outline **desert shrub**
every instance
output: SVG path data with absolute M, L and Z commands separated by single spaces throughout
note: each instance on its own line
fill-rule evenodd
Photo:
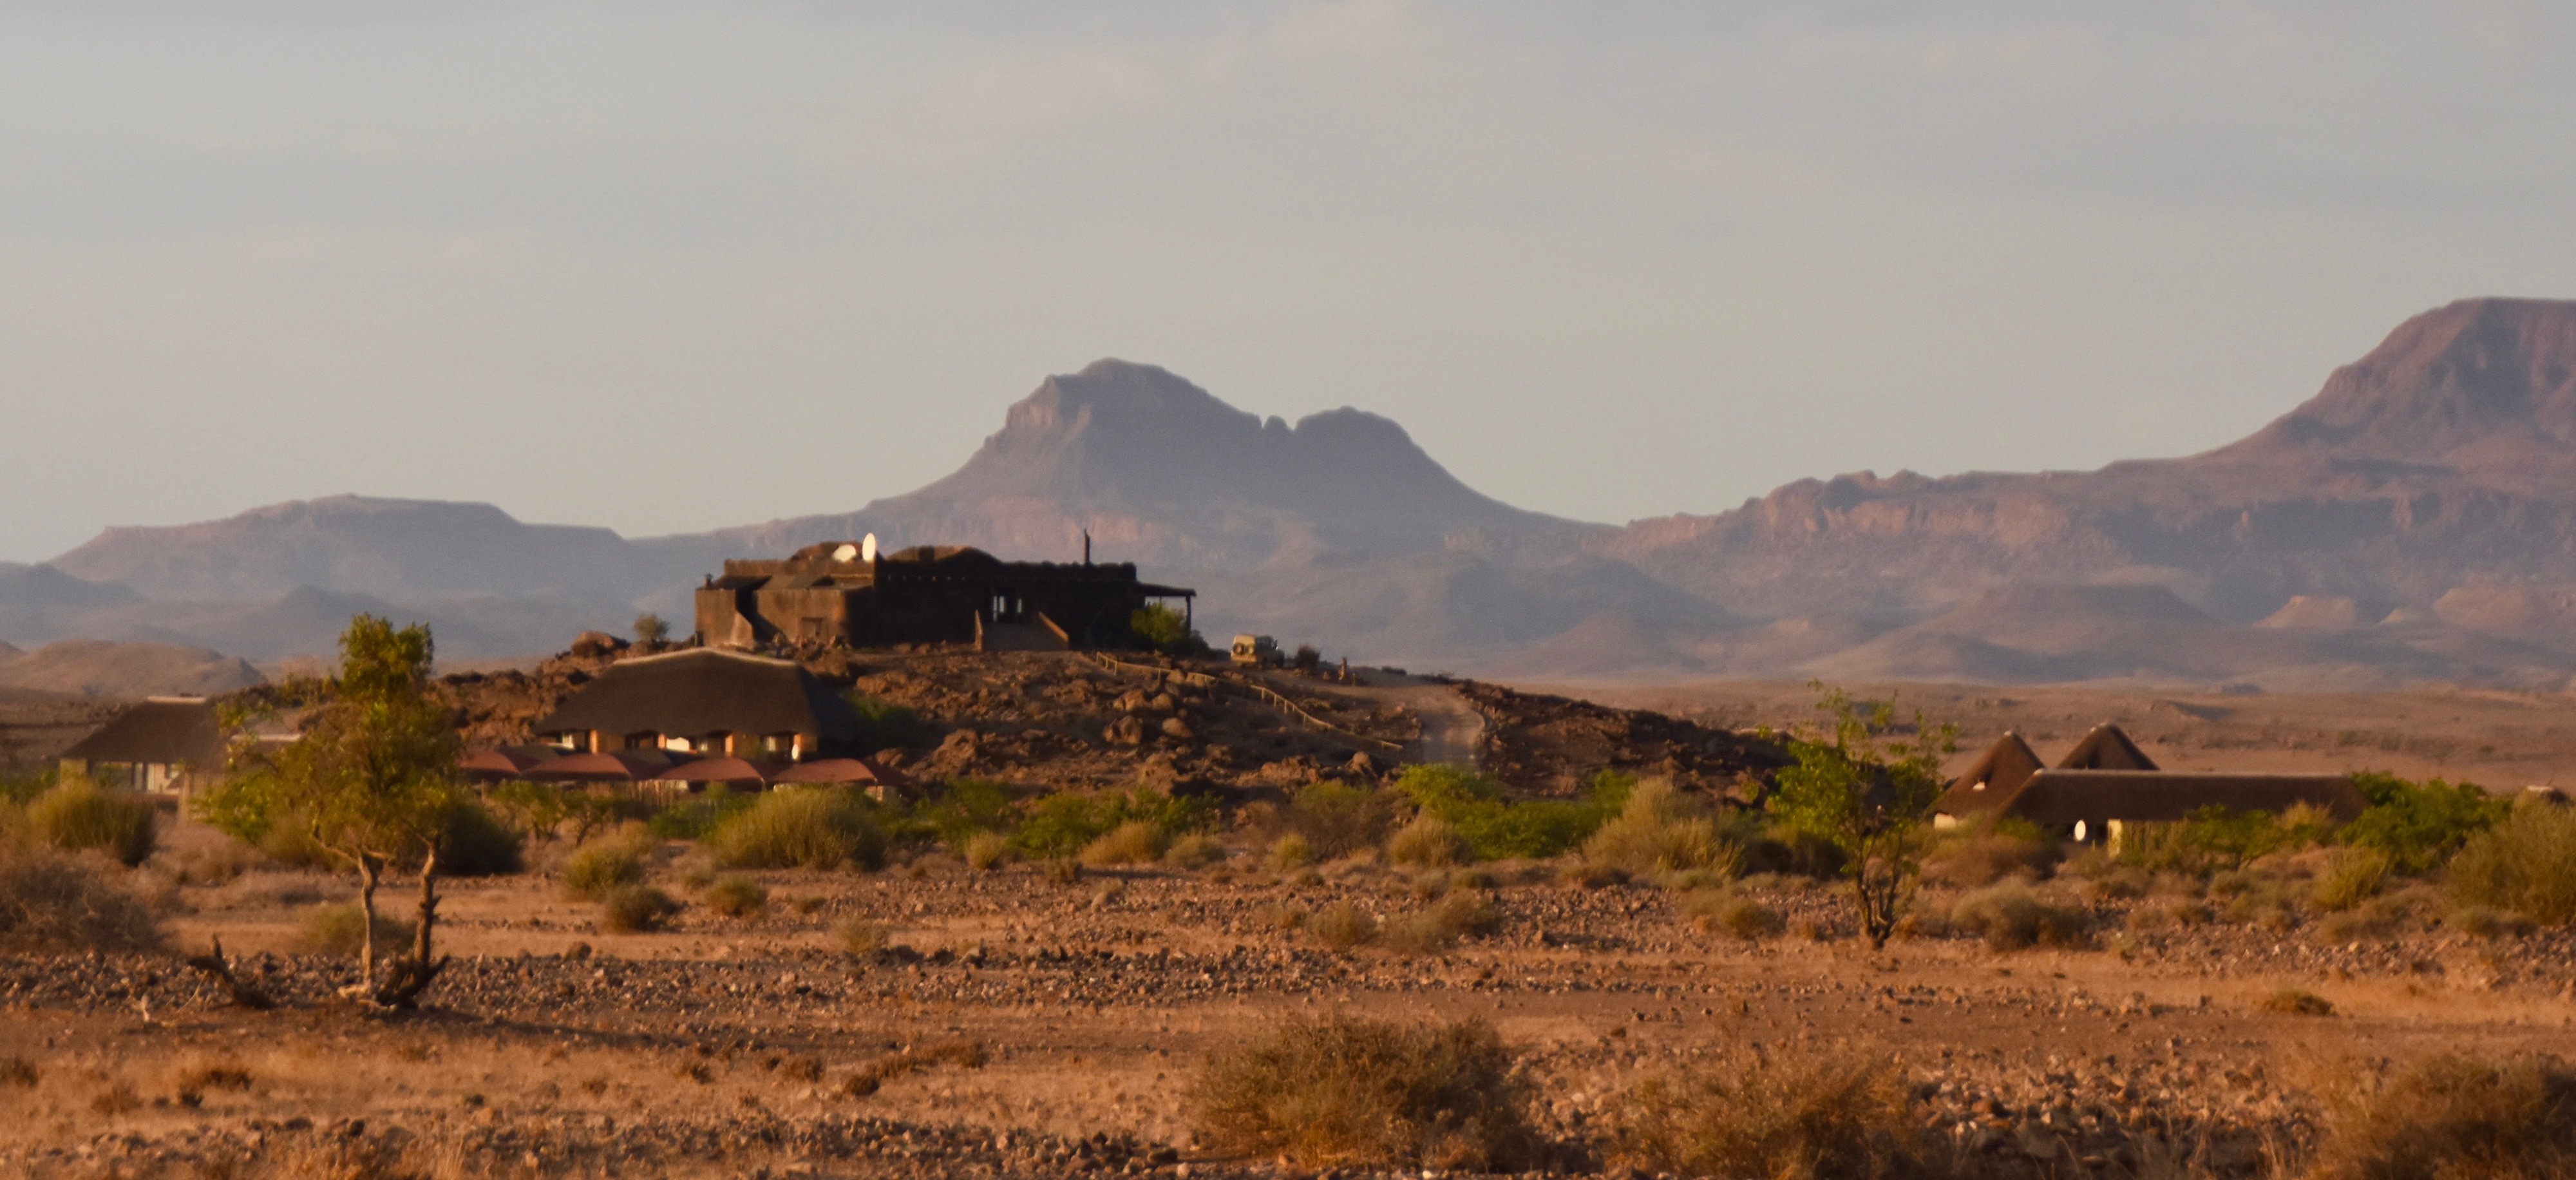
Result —
M 1729 873 L 1740 864 L 1741 844 L 1723 829 L 1706 804 L 1684 793 L 1666 781 L 1641 782 L 1630 792 L 1617 816 L 1601 826 L 1581 846 L 1586 862 L 1619 869 L 1635 876 L 1658 876 L 1708 868 Z
M 1161 839 L 1207 828 L 1216 816 L 1213 805 L 1202 798 L 1178 798 L 1142 787 L 1129 790 L 1092 793 L 1062 792 L 1039 799 L 1012 840 L 1014 850 L 1035 859 L 1070 859 L 1078 856 L 1095 841 L 1128 823 L 1143 823 Z
M 1529 1091 L 1513 1054 L 1490 1026 L 1478 1021 L 1426 1026 L 1332 1017 L 1282 1022 L 1240 1046 L 1212 1055 L 1191 1093 L 1201 1142 L 1227 1154 L 1283 1157 L 1303 1167 L 1405 1166 L 1482 1171 L 1518 1171 L 1540 1162 L 1544 1143 L 1528 1122 Z
M 1160 859 L 1169 846 L 1167 834 L 1153 822 L 1137 819 L 1124 821 L 1084 845 L 1079 855 L 1084 864 L 1095 867 L 1152 863 Z
M 766 795 L 748 809 L 724 821 L 705 838 L 718 863 L 733 868 L 801 868 L 828 870 L 848 865 L 871 870 L 882 867 L 886 842 L 864 797 L 849 790 L 782 788 Z
M 2311 901 L 2318 908 L 2332 913 L 2349 910 L 2383 892 L 2396 866 L 2395 858 L 2389 853 L 2373 846 L 2352 846 L 2337 849 L 2312 888 Z
M 1951 836 L 1936 844 L 1925 856 L 1922 871 L 1924 879 L 1967 888 L 1982 887 L 2011 876 L 2035 880 L 2047 876 L 2061 859 L 2058 844 L 2032 825 L 2004 819 L 1992 825 Z
M 957 1039 L 898 1051 L 881 1058 L 847 1076 L 837 1089 L 841 1096 L 855 1098 L 873 1095 L 887 1082 L 908 1074 L 947 1064 L 969 1069 L 981 1069 L 990 1061 L 990 1052 L 983 1041 L 970 1039 Z
M 964 778 L 953 780 L 913 804 L 900 823 L 907 836 L 924 834 L 961 851 L 980 836 L 1007 839 L 1023 819 L 1017 793 L 1007 785 L 990 779 Z
M 853 917 L 836 926 L 835 935 L 844 950 L 853 956 L 870 957 L 884 951 L 888 945 L 888 933 L 881 924 L 858 917 Z
M 2090 916 L 2083 908 L 2058 903 L 2018 883 L 2006 883 L 1981 890 L 1962 897 L 1950 912 L 1952 927 L 1982 937 L 1989 948 L 1999 951 L 2021 950 L 2035 945 L 2080 946 L 2089 944 Z
M 96 850 L 130 867 L 150 857 L 157 843 L 157 813 L 153 800 L 136 792 L 105 790 L 84 777 L 71 777 L 60 782 L 25 806 L 28 829 L 38 840 L 67 851 Z
M 860 741 L 864 749 L 879 750 L 899 748 L 908 749 L 930 745 L 934 736 L 931 729 L 912 707 L 853 691 L 848 698 L 861 723 Z
M 2527 919 L 2488 907 L 2471 905 L 2456 910 L 2444 920 L 2449 927 L 2463 934 L 2477 938 L 2492 938 L 2529 934 L 2533 924 Z
M 1281 818 L 1291 834 L 1304 840 L 1315 859 L 1335 859 L 1381 843 L 1393 823 L 1393 810 L 1386 798 L 1377 793 L 1330 781 L 1311 784 L 1295 792 Z
M 609 930 L 621 932 L 650 932 L 662 929 L 683 907 L 660 889 L 641 885 L 628 885 L 611 890 L 602 900 L 603 912 L 602 923 Z
M 2266 996 L 2260 1005 L 2263 1010 L 2276 1013 L 2305 1016 L 2330 1016 L 2336 1010 L 2331 1002 L 2311 992 L 2295 988 L 2282 988 Z
M 1616 814 L 1626 800 L 1633 781 L 1608 771 L 1595 776 L 1584 800 L 1507 801 L 1497 780 L 1449 765 L 1419 765 L 1407 768 L 1395 783 L 1395 790 L 1410 799 L 1421 813 L 1436 817 L 1456 832 L 1477 859 L 1547 859 L 1573 849 Z
M 2328 1132 L 2314 1159 L 2313 1180 L 2408 1180 L 2419 1177 L 2446 1180 L 2499 1180 L 2576 1175 L 2576 1068 L 2556 1057 L 2529 1056 L 2493 1061 L 2449 1054 L 2419 1062 L 2379 1084 L 2342 1095 L 2329 1109 Z
M 1269 858 L 1272 867 L 1282 870 L 1302 868 L 1314 863 L 1316 856 L 1312 843 L 1301 833 L 1289 832 L 1280 836 L 1272 846 Z
M 1177 868 L 1196 868 L 1222 859 L 1225 854 L 1223 846 L 1213 838 L 1205 834 L 1191 833 L 1174 840 L 1166 850 L 1163 860 L 1166 865 Z
M 2452 894 L 2461 904 L 2507 910 L 2544 925 L 2576 924 L 2576 808 L 2538 804 L 2518 805 L 2503 822 L 2468 839 L 2451 861 L 2448 872 Z
M 2453 784 L 2437 779 L 2419 784 L 2378 772 L 2353 775 L 2353 782 L 2369 802 L 2364 812 L 2336 835 L 2341 842 L 2386 854 L 2395 872 L 2418 876 L 2436 870 L 2474 835 L 2502 821 L 2511 810 L 2511 801 L 2495 798 L 2473 783 Z
M 1742 872 L 1828 880 L 1840 878 L 1846 859 L 1840 848 L 1819 836 L 1784 824 L 1771 824 L 1745 842 L 1737 868 Z
M 523 854 L 525 837 L 480 805 L 468 804 L 451 810 L 439 850 L 439 872 L 447 876 L 475 877 L 517 874 L 525 869 Z
M 993 831 L 980 831 L 969 836 L 961 845 L 961 853 L 970 867 L 980 871 L 990 871 L 1000 866 L 1011 852 L 1008 837 Z
M 1325 907 L 1306 919 L 1304 928 L 1332 949 L 1347 950 L 1373 942 L 1379 934 L 1379 925 L 1376 919 L 1365 910 L 1349 902 L 1339 902 Z
M 704 892 L 700 900 L 710 909 L 726 917 L 741 918 L 756 916 L 766 909 L 769 899 L 768 890 L 753 878 L 739 874 L 728 874 L 713 881 Z
M 357 955 L 365 939 L 367 924 L 364 908 L 354 902 L 316 905 L 307 911 L 299 924 L 297 947 L 308 953 L 346 957 Z M 380 950 L 406 945 L 414 936 L 414 924 L 380 911 L 375 918 L 375 941 Z
M 572 896 L 587 900 L 599 900 L 615 889 L 639 883 L 644 879 L 647 857 L 654 843 L 654 837 L 643 825 L 629 824 L 624 828 L 581 845 L 565 859 L 558 874 L 563 887 Z
M 2186 821 L 2125 824 L 2120 839 L 2119 861 L 2151 872 L 2162 871 L 2202 874 L 2239 867 L 2251 860 L 2277 852 L 2291 851 L 2321 843 L 2334 829 L 2331 815 L 2303 803 L 2277 815 L 2261 810 L 2233 810 L 2216 805 L 2203 808 Z
M 1501 929 L 1500 915 L 1491 898 L 1479 891 L 1461 889 L 1449 892 L 1428 908 L 1388 923 L 1378 936 L 1385 945 L 1413 954 L 1430 954 L 1445 950 L 1466 937 L 1489 935 Z
M 1873 1057 L 1791 1055 L 1784 1057 L 1755 1057 L 1718 1066 L 1692 1068 L 1644 1081 L 1629 1093 L 1611 1130 L 1611 1155 L 1616 1162 L 1657 1172 L 1786 1180 L 1878 1180 L 1883 1177 L 1941 1175 L 1948 1158 L 1944 1145 L 1924 1128 L 1910 1106 L 1908 1086 L 1893 1064 Z
M 1752 898 L 1724 890 L 1700 890 L 1691 894 L 1683 903 L 1683 913 L 1705 930 L 1726 932 L 1746 941 L 1776 935 L 1785 928 L 1785 921 L 1778 912 Z
M 0 841 L 0 954 L 84 951 L 136 951 L 156 949 L 163 943 L 161 929 L 146 903 L 91 864 L 61 852 Z
M 1475 855 L 1467 841 L 1446 821 L 1426 810 L 1388 839 L 1386 856 L 1391 863 L 1431 867 L 1449 866 L 1467 862 Z
M 252 843 L 262 857 L 284 867 L 335 872 L 345 870 L 348 864 L 314 837 L 309 826 L 298 817 L 290 818 L 267 827 Z

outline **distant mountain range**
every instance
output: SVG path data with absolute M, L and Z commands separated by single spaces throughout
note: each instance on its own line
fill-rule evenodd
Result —
M 2558 688 L 2576 677 L 2576 303 L 2482 298 L 2413 317 L 2306 403 L 2243 441 L 2191 458 L 2121 462 L 2095 472 L 1857 475 L 1797 482 L 1728 512 L 1596 526 L 1514 509 L 1460 483 L 1389 420 L 1346 407 L 1291 423 L 1242 413 L 1164 369 L 1112 360 L 1045 380 L 952 476 L 846 514 L 781 520 L 704 534 L 630 540 L 603 529 L 521 524 L 493 506 L 340 497 L 283 504 L 193 526 L 115 529 L 41 566 L 0 565 L 0 639 L 25 646 L 71 636 L 195 645 L 264 661 L 325 652 L 352 610 L 431 621 L 445 656 L 474 659 L 553 651 L 583 627 L 622 631 L 640 608 L 685 620 L 688 589 L 725 559 L 875 533 L 888 544 L 973 544 L 1011 558 L 1074 559 L 1087 532 L 1101 558 L 1139 561 L 1154 580 L 1197 585 L 1203 630 L 1261 630 L 1353 658 L 1529 678 L 1804 677 L 2002 681 L 2141 680 L 2295 688 L 2367 688 L 2428 679 Z

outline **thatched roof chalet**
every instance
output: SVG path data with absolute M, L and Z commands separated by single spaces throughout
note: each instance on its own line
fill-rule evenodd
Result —
M 65 752 L 60 760 L 65 770 L 105 783 L 150 791 L 183 792 L 196 776 L 220 771 L 225 759 L 226 740 L 213 706 L 203 697 L 153 697 L 120 711 Z
M 631 747 L 677 749 L 734 756 L 783 756 L 797 760 L 824 754 L 858 754 L 865 727 L 851 704 L 795 662 L 707 648 L 625 659 L 611 665 L 531 728 L 559 745 L 603 753 Z
M 1935 807 L 1936 827 L 2001 817 L 2016 819 L 2087 842 L 2113 836 L 2124 823 L 2183 821 L 2210 807 L 2279 813 L 2301 805 L 2319 808 L 2344 821 L 2358 816 L 2368 803 L 2348 776 L 2177 772 L 2162 770 L 2116 725 L 2104 724 L 2089 732 L 2055 767 L 2039 769 L 2037 757 L 2017 735 L 2007 734 L 1950 787 Z

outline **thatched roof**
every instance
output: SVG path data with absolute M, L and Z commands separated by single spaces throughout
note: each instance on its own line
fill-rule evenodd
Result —
M 2151 771 L 2159 768 L 2117 725 L 2106 722 L 2093 728 L 2055 766 L 2060 769 Z
M 2184 820 L 2209 807 L 2278 813 L 2301 804 L 2319 807 L 2345 821 L 2357 817 L 2368 803 L 2347 775 L 2315 775 L 2195 773 L 2160 771 L 2047 769 L 2031 776 L 1994 811 L 2046 827 L 2067 827 L 2080 820 L 2096 825 L 2113 819 L 2131 822 L 2166 822 Z
M 2046 765 L 2017 733 L 2007 732 L 1954 781 L 1935 806 L 1936 812 L 1957 815 L 1994 809 Z
M 103 763 L 150 764 L 187 764 L 209 768 L 221 765 L 226 744 L 212 705 L 202 698 L 153 698 L 125 709 L 65 752 L 63 759 Z
M 592 731 L 621 735 L 642 732 L 695 736 L 717 733 L 764 734 L 801 733 L 815 735 L 826 743 L 855 740 L 861 728 L 854 708 L 796 663 L 720 649 L 708 648 L 620 660 L 532 727 L 539 734 Z

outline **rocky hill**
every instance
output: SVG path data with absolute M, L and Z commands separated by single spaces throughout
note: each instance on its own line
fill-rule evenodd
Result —
M 1811 677 L 2000 680 L 2144 679 L 2357 689 L 2426 679 L 2557 686 L 2576 673 L 2576 302 L 2467 300 L 2410 319 L 2306 402 L 2245 440 L 2195 457 L 2123 462 L 2090 472 L 1851 475 L 1793 483 L 1729 512 L 1593 526 L 1518 510 L 1465 487 L 1388 420 L 1346 407 L 1294 423 L 1245 413 L 1163 369 L 1111 360 L 1044 381 L 954 475 L 846 514 L 788 519 L 707 534 L 628 540 L 604 530 L 523 524 L 492 507 L 331 497 L 173 529 L 116 529 L 45 567 L 0 567 L 0 638 L 24 644 L 73 635 L 196 643 L 265 659 L 325 649 L 349 609 L 381 609 L 438 626 L 444 653 L 470 658 L 550 650 L 581 628 L 621 629 L 639 606 L 685 618 L 687 589 L 724 559 L 876 533 L 886 545 L 973 543 L 1012 559 L 1072 559 L 1087 532 L 1102 560 L 1137 560 L 1151 579 L 1197 586 L 1204 631 L 1260 630 L 1358 659 L 1537 678 Z
M 205 649 L 154 643 L 121 643 L 74 638 L 0 661 L 0 688 L 101 697 L 130 698 L 161 694 L 209 695 L 261 684 L 262 674 L 242 660 Z

